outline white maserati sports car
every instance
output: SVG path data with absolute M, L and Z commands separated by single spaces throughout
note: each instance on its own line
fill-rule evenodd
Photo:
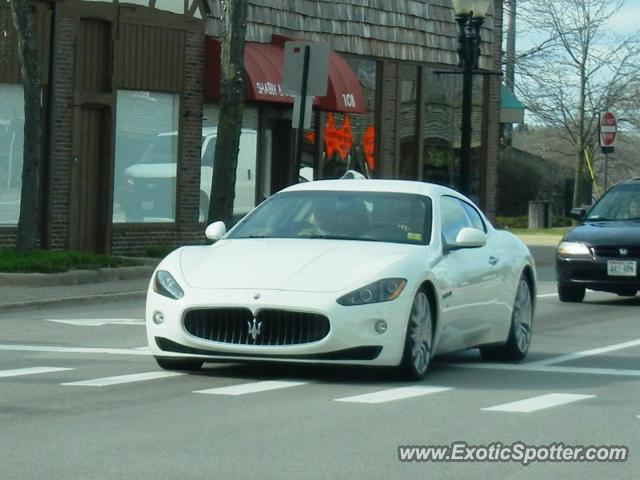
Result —
M 161 261 L 151 279 L 146 302 L 146 320 L 149 348 L 162 369 L 195 370 L 208 361 L 274 360 L 336 364 L 396 366 L 411 378 L 423 378 L 434 355 L 477 347 L 486 359 L 523 360 L 531 343 L 536 287 L 534 262 L 528 248 L 510 232 L 497 230 L 468 198 L 447 187 L 414 181 L 357 179 L 306 182 L 288 188 L 268 198 L 228 231 L 220 221 L 207 226 L 205 234 L 214 244 L 178 248 Z

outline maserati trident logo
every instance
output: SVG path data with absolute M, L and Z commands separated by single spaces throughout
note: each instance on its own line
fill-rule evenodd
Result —
M 254 341 L 255 341 L 260 334 L 262 322 L 257 322 L 256 318 L 254 318 L 252 322 L 247 321 L 248 327 L 248 333 Z
M 622 256 L 627 256 L 628 254 L 628 250 L 625 248 L 620 248 L 619 250 L 619 254 Z

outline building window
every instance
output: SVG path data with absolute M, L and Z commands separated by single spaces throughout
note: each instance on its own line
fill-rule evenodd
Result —
M 0 84 L 0 225 L 17 225 L 20 209 L 21 182 L 23 159 L 24 121 L 24 95 L 22 85 L 6 84 Z
M 437 73 L 435 69 L 425 68 L 423 72 L 422 93 L 424 113 L 424 121 L 422 130 L 423 152 L 423 180 L 453 187 L 459 185 L 459 162 L 461 138 L 462 104 L 462 77 L 458 75 Z M 482 122 L 484 95 L 482 75 L 475 75 L 473 79 L 471 175 L 471 193 L 474 197 L 479 194 L 483 137 Z
M 243 115 L 243 124 L 240 137 L 240 143 L 237 163 L 234 208 L 234 216 L 239 217 L 245 215 L 255 206 L 256 186 L 257 134 L 258 114 L 257 108 L 245 107 Z M 200 222 L 205 221 L 207 215 L 213 175 L 214 158 L 218 124 L 219 106 L 208 104 L 203 106 L 202 156 L 200 178 Z
M 119 90 L 117 100 L 115 166 L 114 171 L 114 192 L 113 223 L 166 222 L 175 222 L 175 200 L 178 148 L 179 95 L 153 92 Z
M 377 167 L 376 163 L 375 140 L 376 85 L 377 79 L 377 61 L 359 57 L 345 56 L 344 58 L 355 73 L 362 89 L 366 106 L 366 112 L 361 114 L 335 113 L 323 114 L 321 118 L 324 142 L 322 160 L 322 178 L 339 178 L 348 169 L 355 170 L 369 176 L 374 176 Z
M 413 180 L 417 179 L 418 173 L 417 132 L 416 134 L 418 106 L 417 102 L 419 85 L 418 82 L 418 66 L 403 64 L 400 68 L 399 98 L 400 102 L 399 153 L 399 178 Z

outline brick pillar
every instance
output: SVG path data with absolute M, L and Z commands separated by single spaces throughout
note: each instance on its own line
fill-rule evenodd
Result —
M 195 240 L 203 240 L 202 228 L 198 221 L 200 197 L 200 176 L 202 133 L 202 115 L 203 93 L 204 67 L 204 33 L 200 31 L 190 31 L 186 33 L 184 72 L 184 91 L 182 96 L 181 113 L 179 169 L 177 191 L 176 217 L 179 241 L 191 243 Z
M 494 75 L 486 77 L 489 82 L 489 99 L 487 137 L 485 184 L 485 212 L 491 220 L 495 219 L 497 203 L 497 181 L 498 171 L 500 116 L 501 99 L 500 94 L 501 77 Z M 494 18 L 493 41 L 491 45 L 492 59 L 491 70 L 500 72 L 502 65 L 502 36 L 503 14 L 503 0 L 494 0 Z
M 75 54 L 75 41 L 77 22 L 57 12 L 54 16 L 53 26 L 55 30 L 53 46 L 53 59 L 51 67 L 53 71 L 53 79 L 50 88 L 52 99 L 52 105 L 49 120 L 51 127 L 51 143 L 48 154 L 50 155 L 50 171 L 49 178 L 44 180 L 49 184 L 48 212 L 49 227 L 46 233 L 48 247 L 53 250 L 66 249 L 68 244 L 70 183 L 71 176 L 73 113 L 74 62 Z

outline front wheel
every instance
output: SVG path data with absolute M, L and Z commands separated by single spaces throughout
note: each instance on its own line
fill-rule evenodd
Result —
M 432 308 L 427 292 L 423 288 L 417 292 L 412 305 L 408 323 L 404 349 L 403 359 L 400 367 L 402 372 L 411 379 L 419 380 L 425 377 L 430 363 L 432 352 L 434 334 Z
M 186 371 L 196 371 L 200 369 L 204 363 L 204 361 L 196 359 L 184 358 L 162 357 L 154 357 L 157 363 L 161 368 L 165 370 Z
M 493 360 L 520 361 L 526 357 L 531 341 L 533 317 L 533 308 L 532 289 L 530 284 L 526 277 L 522 276 L 519 283 L 512 311 L 512 316 L 511 325 L 507 340 L 504 345 L 480 347 L 481 354 L 484 359 Z

